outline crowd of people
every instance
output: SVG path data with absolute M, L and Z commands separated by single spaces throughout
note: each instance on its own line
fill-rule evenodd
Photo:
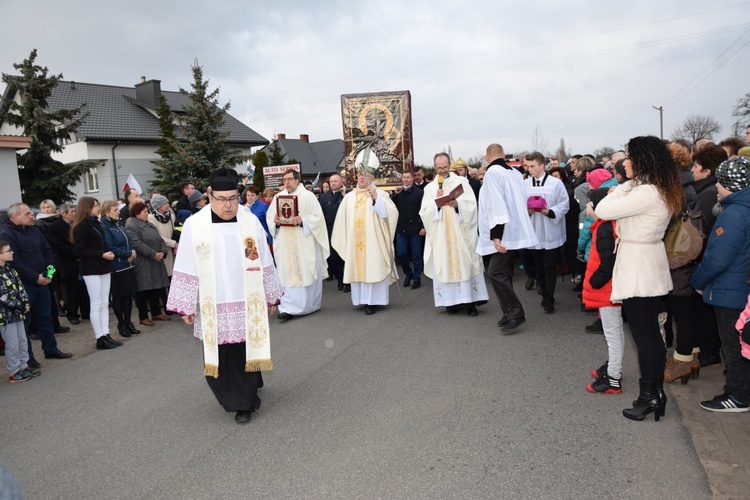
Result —
M 526 289 L 540 294 L 540 313 L 555 314 L 559 275 L 570 276 L 584 311 L 599 313 L 586 332 L 604 335 L 608 361 L 594 370 L 586 391 L 602 394 L 621 394 L 625 323 L 636 345 L 640 374 L 638 399 L 622 415 L 640 421 L 653 412 L 658 422 L 668 403 L 662 384 L 698 378 L 701 367 L 725 362 L 727 379 L 722 393 L 699 405 L 714 412 L 750 411 L 750 278 L 750 150 L 736 137 L 714 143 L 667 142 L 651 136 L 631 138 L 625 150 L 603 158 L 576 154 L 565 163 L 537 152 L 524 153 L 516 166 L 509 165 L 502 145 L 489 144 L 481 169 L 441 152 L 434 156 L 434 174 L 418 169 L 401 173 L 401 184 L 386 192 L 374 182 L 380 161 L 368 147 L 355 157 L 356 185 L 347 190 L 338 173 L 323 180 L 319 193 L 302 183 L 298 171 L 291 169 L 283 175 L 283 190 L 275 192 L 241 184 L 235 170 L 219 169 L 210 175 L 205 194 L 185 181 L 181 198 L 173 203 L 157 192 L 146 199 L 133 189 L 121 200 L 104 202 L 84 196 L 74 205 L 43 201 L 38 218 L 23 202 L 12 205 L 0 239 L 0 320 L 10 381 L 21 382 L 41 374 L 27 334 L 38 336 L 46 359 L 72 357 L 58 348 L 54 335 L 63 331 L 59 316 L 76 325 L 89 320 L 97 349 L 116 349 L 124 344 L 109 333 L 109 306 L 117 318 L 117 335 L 127 338 L 140 333 L 130 316 L 135 301 L 139 326 L 151 328 L 178 313 L 204 344 L 205 377 L 221 405 L 243 424 L 260 405 L 256 390 L 264 384 L 260 370 L 271 370 L 269 314 L 284 322 L 320 310 L 324 279 L 336 281 L 339 292 L 350 294 L 352 305 L 371 315 L 389 304 L 391 285 L 420 289 L 424 276 L 430 278 L 435 306 L 451 314 L 479 315 L 478 307 L 489 303 L 488 281 L 501 307 L 497 326 L 506 334 L 524 326 L 527 315 L 513 285 L 514 270 L 523 269 Z

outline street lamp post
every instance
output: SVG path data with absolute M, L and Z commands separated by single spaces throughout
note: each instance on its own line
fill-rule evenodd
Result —
M 663 131 L 663 106 L 661 106 L 657 107 L 652 105 L 653 108 L 659 111 L 660 115 L 660 137 L 663 141 L 664 138 Z

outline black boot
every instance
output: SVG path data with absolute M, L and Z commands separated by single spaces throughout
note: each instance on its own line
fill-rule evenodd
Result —
M 633 408 L 624 409 L 623 414 L 626 418 L 641 421 L 651 412 L 655 412 L 655 421 L 659 421 L 660 416 L 664 415 L 666 400 L 666 396 L 661 397 L 658 387 L 658 381 L 639 379 L 640 391 L 639 397 L 634 403 Z
M 132 335 L 128 328 L 128 326 L 123 324 L 119 324 L 117 325 L 118 333 L 123 337 L 131 337 Z

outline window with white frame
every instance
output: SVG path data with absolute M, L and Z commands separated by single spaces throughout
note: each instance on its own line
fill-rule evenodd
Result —
M 88 170 L 85 176 L 85 191 L 88 193 L 95 192 L 99 192 L 98 173 L 98 168 L 92 168 Z

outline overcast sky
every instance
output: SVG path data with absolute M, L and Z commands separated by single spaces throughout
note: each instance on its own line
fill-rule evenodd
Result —
M 197 57 L 212 88 L 221 87 L 220 103 L 231 101 L 230 113 L 270 140 L 278 132 L 291 139 L 307 133 L 312 141 L 342 138 L 340 94 L 393 90 L 411 90 L 415 160 L 430 165 L 434 154 L 451 146 L 454 157 L 476 157 L 490 142 L 500 142 L 508 153 L 531 149 L 535 127 L 547 139 L 547 154 L 556 151 L 562 136 L 571 153 L 585 153 L 604 146 L 618 148 L 632 136 L 659 133 L 659 113 L 651 106 L 664 106 L 664 131 L 666 137 L 691 114 L 713 115 L 723 126 L 716 140 L 730 135 L 733 106 L 750 88 L 750 2 L 677 0 L 504 2 L 496 0 L 464 2 L 385 0 L 370 3 L 343 1 L 132 1 L 124 2 L 69 0 L 65 2 L 0 0 L 3 22 L 0 31 L 0 71 L 8 73 L 36 47 L 39 52 L 37 62 L 71 81 L 128 86 L 138 83 L 141 76 L 161 80 L 163 91 L 190 87 L 191 65 Z

